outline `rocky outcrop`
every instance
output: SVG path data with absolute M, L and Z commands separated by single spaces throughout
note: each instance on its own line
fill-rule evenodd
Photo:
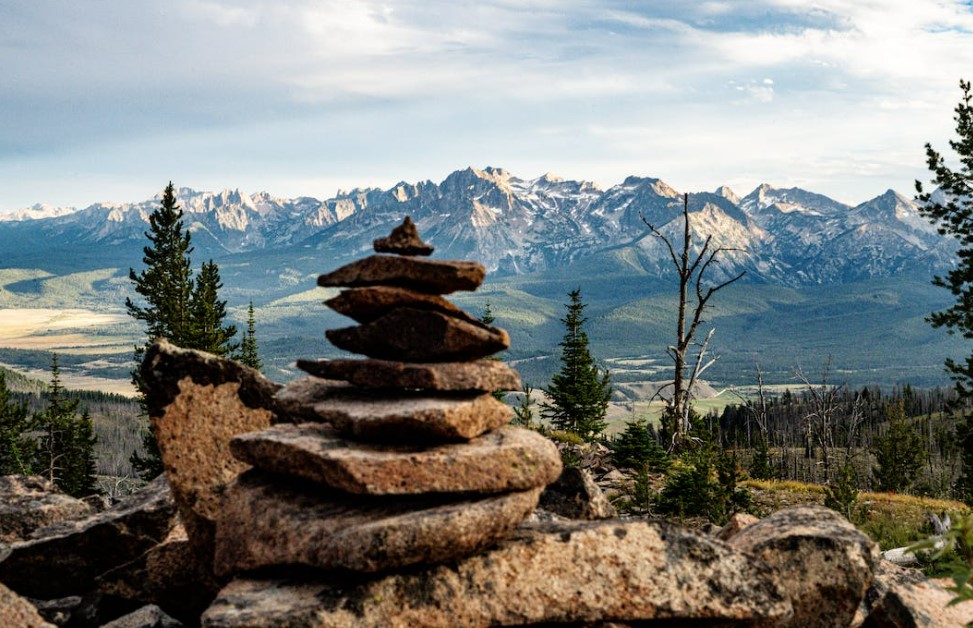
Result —
M 5 626 L 21 628 L 53 628 L 54 625 L 44 620 L 33 605 L 0 583 L 0 626 Z
M 58 523 L 38 531 L 34 539 L 0 547 L 0 581 L 18 593 L 32 598 L 49 599 L 64 597 L 93 589 L 96 576 L 135 559 L 165 539 L 175 524 L 175 509 L 165 478 L 160 478 L 108 510 L 83 519 Z
M 540 498 L 539 507 L 550 512 L 569 519 L 581 519 L 586 520 L 609 519 L 617 516 L 615 509 L 586 470 L 574 467 L 566 467 L 556 481 L 546 487 Z
M 153 605 L 149 605 L 102 625 L 101 628 L 182 628 L 185 624 L 169 616 L 159 607 Z
M 732 546 L 752 554 L 777 570 L 780 584 L 794 611 L 793 620 L 779 625 L 796 627 L 811 626 L 846 626 L 851 623 L 869 585 L 880 558 L 878 546 L 835 511 L 819 506 L 799 506 L 780 511 L 744 528 L 728 540 Z
M 973 602 L 969 601 L 949 606 L 955 594 L 947 590 L 942 583 L 928 579 L 917 570 L 902 567 L 883 560 L 877 570 L 871 586 L 865 597 L 864 610 L 867 614 L 861 628 L 911 628 L 956 627 L 967 626 L 973 623 Z
M 80 518 L 90 514 L 95 510 L 83 501 L 64 494 L 57 489 L 53 483 L 39 476 L 0 476 L 0 543 L 10 543 L 28 539 L 35 530 L 64 520 Z
M 575 625 L 611 621 L 635 621 L 655 619 L 696 621 L 703 625 L 777 625 L 791 616 L 791 607 L 780 588 L 775 569 L 729 546 L 668 523 L 617 522 L 577 522 L 523 530 L 485 553 L 450 564 L 357 581 L 342 577 L 329 580 L 327 576 L 302 581 L 242 579 L 228 585 L 203 617 L 204 627 L 264 626 L 477 626 L 538 624 L 569 622 Z
M 247 465 L 230 456 L 229 441 L 234 435 L 269 427 L 274 394 L 280 387 L 268 381 L 257 371 L 238 363 L 201 352 L 181 349 L 165 341 L 159 341 L 148 348 L 140 371 L 147 391 L 146 402 L 173 496 L 190 541 L 199 553 L 204 564 L 208 564 L 213 554 L 215 523 L 221 508 L 221 496 L 226 487 Z

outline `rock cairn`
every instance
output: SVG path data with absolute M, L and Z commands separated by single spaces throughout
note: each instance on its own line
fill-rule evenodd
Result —
M 535 432 L 509 425 L 513 411 L 493 396 L 492 391 L 520 389 L 519 374 L 501 362 L 482 359 L 510 345 L 505 331 L 482 323 L 441 296 L 459 290 L 475 290 L 485 278 L 485 268 L 474 262 L 425 259 L 434 249 L 420 240 L 415 225 L 408 218 L 388 236 L 374 241 L 375 254 L 319 277 L 319 286 L 348 288 L 324 304 L 360 324 L 326 331 L 327 338 L 340 349 L 365 355 L 365 359 L 301 360 L 297 365 L 311 376 L 289 384 L 277 394 L 277 414 L 270 429 L 237 436 L 230 443 L 234 457 L 254 466 L 228 488 L 217 529 L 215 569 L 221 575 L 279 565 L 304 565 L 319 568 L 374 572 L 422 563 L 440 563 L 479 552 L 501 540 L 535 508 L 543 487 L 557 479 L 562 467 L 555 445 Z

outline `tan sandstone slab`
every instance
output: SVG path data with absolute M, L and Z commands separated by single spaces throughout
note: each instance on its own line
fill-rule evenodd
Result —
M 374 255 L 352 262 L 318 278 L 318 285 L 324 287 L 361 287 L 377 285 L 391 285 L 436 294 L 448 294 L 459 290 L 472 291 L 480 286 L 486 275 L 486 269 L 477 262 L 450 260 L 432 260 L 394 255 Z
M 776 512 L 745 527 L 727 541 L 730 545 L 751 553 L 779 570 L 782 586 L 794 609 L 792 621 L 780 625 L 793 627 L 820 626 L 850 626 L 871 582 L 880 558 L 878 546 L 839 514 L 823 506 L 797 506 Z
M 513 426 L 505 426 L 466 442 L 427 446 L 417 445 L 362 443 L 344 439 L 329 425 L 317 423 L 279 424 L 262 431 L 237 436 L 231 442 L 231 450 L 238 459 L 270 472 L 299 477 L 349 493 L 365 495 L 406 495 L 436 493 L 501 493 L 542 487 L 557 479 L 561 471 L 561 459 L 554 444 L 536 432 Z
M 721 542 L 668 523 L 631 521 L 575 522 L 520 528 L 514 535 L 483 554 L 467 558 L 455 563 L 365 579 L 305 580 L 240 579 L 226 586 L 202 618 L 203 626 L 226 628 L 248 626 L 366 627 L 544 625 L 600 625 L 605 621 L 625 622 L 656 619 L 660 625 L 725 626 L 775 626 L 789 618 L 791 610 L 771 567 Z
M 398 394 L 378 394 L 374 391 L 351 388 L 346 383 L 310 377 L 291 382 L 276 395 L 278 420 L 329 422 L 342 434 L 359 439 L 376 440 L 400 439 L 412 442 L 418 441 L 470 439 L 510 422 L 513 416 L 513 410 L 487 393 L 474 396 L 457 397 Z
M 411 363 L 387 360 L 364 359 L 308 360 L 297 360 L 297 367 L 319 378 L 342 380 L 363 388 L 377 389 L 394 388 L 457 392 L 507 390 L 521 390 L 521 380 L 518 372 L 503 362 L 495 360 L 480 360 L 469 362 Z
M 326 335 L 330 342 L 341 349 L 374 358 L 407 362 L 440 362 L 473 360 L 485 357 L 508 348 L 510 343 L 508 334 L 502 329 L 472 324 L 461 319 L 438 312 L 404 307 L 400 307 L 390 311 L 378 319 L 365 325 L 327 330 Z
M 425 496 L 370 498 L 348 495 L 292 478 L 283 479 L 253 469 L 240 476 L 227 492 L 222 515 L 217 528 L 215 568 L 218 576 L 277 565 L 300 565 L 321 568 L 372 572 L 415 564 L 444 562 L 483 550 L 502 538 L 535 508 L 541 489 L 483 497 Z
M 202 352 L 181 349 L 163 340 L 152 345 L 147 351 L 140 371 L 147 389 L 146 397 L 149 413 L 174 499 L 190 540 L 205 564 L 213 551 L 213 538 L 223 490 L 247 465 L 234 458 L 229 451 L 229 441 L 234 435 L 269 427 L 273 405 L 273 396 L 280 386 L 267 380 L 257 371 L 239 363 Z
M 428 256 L 434 251 L 434 247 L 422 241 L 419 236 L 417 228 L 409 216 L 405 216 L 402 224 L 394 228 L 389 236 L 373 240 L 373 247 L 376 252 L 383 253 L 392 253 L 402 255 L 419 255 Z
M 492 329 L 439 295 L 431 294 L 390 286 L 374 286 L 363 288 L 356 288 L 343 291 L 336 296 L 323 302 L 331 309 L 360 323 L 368 323 L 380 318 L 394 308 L 401 307 L 438 311 L 486 329 Z

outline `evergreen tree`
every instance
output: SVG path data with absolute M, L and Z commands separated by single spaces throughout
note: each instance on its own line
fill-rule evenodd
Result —
M 0 370 L 0 475 L 25 474 L 31 474 L 36 448 L 36 443 L 28 434 L 33 428 L 33 419 L 28 409 L 26 401 L 18 403 L 13 400 L 11 393 L 7 386 L 5 373 Z
M 67 460 L 62 488 L 67 494 L 79 497 L 90 495 L 99 492 L 96 475 L 97 468 L 94 448 L 98 440 L 94 434 L 93 421 L 88 409 L 84 409 L 80 418 L 74 421 L 72 427 L 72 441 Z
M 902 491 L 911 485 L 922 465 L 923 444 L 921 436 L 915 432 L 906 417 L 903 401 L 887 405 L 886 412 L 888 427 L 886 433 L 875 438 L 873 449 L 877 465 L 872 471 L 880 491 Z
M 227 356 L 237 347 L 230 342 L 237 331 L 235 326 L 224 324 L 226 317 L 226 302 L 219 299 L 218 291 L 223 287 L 217 265 L 211 260 L 202 264 L 200 271 L 196 277 L 195 285 L 190 297 L 190 332 L 186 347 L 203 351 L 219 356 Z
M 493 313 L 491 304 L 488 301 L 485 305 L 483 314 L 479 320 L 486 325 L 493 325 L 496 319 Z M 506 391 L 498 390 L 492 393 L 497 400 L 503 401 L 505 399 Z M 486 358 L 486 359 L 494 361 L 500 361 L 500 358 L 494 356 Z
M 240 345 L 240 352 L 237 359 L 244 364 L 257 370 L 262 369 L 262 362 L 259 356 L 257 343 L 255 333 L 255 320 L 253 303 L 251 298 L 248 308 L 248 314 L 247 327 L 243 334 Z
M 624 430 L 611 444 L 613 462 L 619 467 L 624 468 L 654 470 L 662 470 L 669 464 L 665 450 L 658 443 L 654 429 L 643 420 L 636 419 L 627 422 Z
M 528 429 L 536 429 L 534 407 L 536 403 L 532 396 L 533 388 L 528 384 L 524 384 L 519 404 L 514 409 L 514 418 L 512 423 Z
M 973 412 L 968 412 L 962 425 L 957 426 L 955 430 L 955 439 L 959 444 L 962 466 L 962 471 L 954 487 L 955 493 L 958 498 L 968 505 L 973 506 Z
M 581 299 L 580 288 L 569 293 L 570 303 L 566 304 L 567 314 L 562 321 L 567 329 L 564 338 L 559 345 L 562 349 L 562 369 L 553 376 L 550 387 L 545 391 L 550 399 L 541 406 L 542 416 L 549 420 L 554 428 L 575 433 L 587 440 L 595 440 L 607 426 L 605 416 L 612 390 L 609 373 L 596 366 L 588 348 L 588 338 L 583 328 L 586 319 L 582 312 L 586 306 Z
M 925 148 L 928 167 L 934 176 L 931 183 L 941 191 L 941 196 L 935 192 L 925 192 L 921 182 L 916 181 L 917 197 L 920 213 L 936 225 L 941 234 L 954 236 L 960 243 L 955 267 L 944 276 L 936 276 L 932 284 L 946 288 L 956 297 L 956 303 L 943 311 L 933 313 L 928 320 L 936 328 L 945 327 L 950 334 L 959 333 L 966 339 L 973 339 L 973 99 L 970 82 L 961 80 L 960 85 L 963 95 L 955 110 L 955 116 L 957 139 L 948 142 L 960 161 L 959 169 L 955 170 L 948 166 L 944 157 L 927 143 Z M 962 362 L 946 359 L 946 368 L 955 382 L 957 391 L 962 398 L 973 398 L 973 354 Z

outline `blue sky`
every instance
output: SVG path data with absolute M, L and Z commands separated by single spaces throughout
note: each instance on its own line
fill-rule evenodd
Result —
M 134 201 L 151 197 L 168 182 L 203 190 L 234 188 L 283 196 L 332 196 L 338 189 L 442 178 L 459 167 L 501 166 L 526 179 L 548 172 L 610 186 L 633 174 L 660 177 L 679 190 L 710 190 L 724 183 L 744 194 L 760 183 L 805 187 L 854 204 L 893 188 L 910 195 L 914 178 L 926 178 L 922 144 L 947 145 L 960 78 L 973 78 L 973 9 L 970 2 L 923 0 L 761 0 L 691 1 L 499 0 L 495 1 L 227 0 L 4 0 L 0 5 L 0 212 L 42 203 L 82 206 L 98 201 Z

